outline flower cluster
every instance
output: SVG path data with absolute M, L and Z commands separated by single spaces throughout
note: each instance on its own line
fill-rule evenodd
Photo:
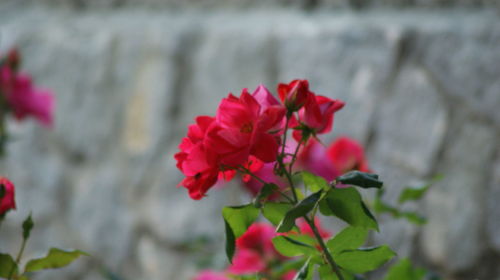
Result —
M 53 118 L 54 99 L 51 91 L 39 89 L 34 87 L 31 77 L 28 75 L 19 71 L 20 63 L 20 55 L 16 49 L 12 49 L 8 54 L 0 58 L 0 112 L 3 114 L 10 111 L 17 119 L 21 120 L 29 116 L 35 117 L 39 122 L 48 127 L 52 126 Z
M 281 101 L 277 100 L 262 84 L 251 94 L 244 88 L 239 98 L 230 93 L 219 105 L 215 116 L 200 116 L 196 118 L 196 123 L 189 126 L 187 135 L 179 145 L 180 152 L 175 155 L 177 166 L 186 177 L 180 184 L 188 189 L 190 197 L 197 200 L 203 198 L 208 190 L 221 178 L 229 180 L 233 177 L 236 171 L 244 171 L 251 168 L 253 173 L 267 165 L 274 165 L 278 158 L 279 153 L 286 130 L 290 128 L 296 131 L 295 138 L 305 142 L 310 136 L 329 132 L 333 126 L 334 113 L 343 107 L 344 102 L 317 95 L 310 90 L 307 80 L 295 80 L 287 84 L 278 84 L 278 91 Z

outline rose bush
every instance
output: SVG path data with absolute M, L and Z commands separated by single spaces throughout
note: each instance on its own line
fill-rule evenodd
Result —
M 262 84 L 251 94 L 244 88 L 238 98 L 232 94 L 222 100 L 214 116 L 200 116 L 188 129 L 188 133 L 179 146 L 180 151 L 175 155 L 177 166 L 185 177 L 180 184 L 186 188 L 191 199 L 202 199 L 219 178 L 230 180 L 239 172 L 246 187 L 254 197 L 252 203 L 238 206 L 224 207 L 223 214 L 226 230 L 226 253 L 231 263 L 224 272 L 203 271 L 196 279 L 297 279 L 312 279 L 315 270 L 322 279 L 351 279 L 357 275 L 376 269 L 391 259 L 395 254 L 390 248 L 384 245 L 368 249 L 360 248 L 365 242 L 369 230 L 378 230 L 378 224 L 354 186 L 380 189 L 382 184 L 377 175 L 371 174 L 361 145 L 345 136 L 339 138 L 325 148 L 317 136 L 331 131 L 335 114 L 344 107 L 344 102 L 316 94 L 310 90 L 308 80 L 295 80 L 287 84 L 279 84 L 277 90 L 281 103 Z M 318 213 L 339 218 L 350 225 L 334 236 L 320 227 Z M 257 221 L 260 214 L 271 223 L 265 224 Z

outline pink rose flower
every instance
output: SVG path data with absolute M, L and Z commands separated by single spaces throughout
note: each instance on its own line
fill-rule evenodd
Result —
M 17 119 L 21 120 L 29 116 L 35 117 L 39 122 L 48 127 L 52 127 L 53 121 L 54 99 L 52 93 L 47 90 L 43 90 L 35 88 L 30 77 L 25 74 L 19 74 L 14 72 L 7 66 L 0 67 L 0 90 L 8 105 L 12 110 L 14 115 Z

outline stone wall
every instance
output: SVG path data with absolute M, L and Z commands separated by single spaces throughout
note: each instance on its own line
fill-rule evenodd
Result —
M 200 202 L 190 201 L 184 189 L 175 188 L 181 177 L 172 158 L 178 142 L 195 115 L 213 113 L 221 97 L 245 87 L 253 88 L 260 83 L 273 87 L 278 82 L 300 77 L 309 79 L 315 92 L 346 100 L 347 106 L 337 114 L 333 137 L 344 133 L 366 144 L 372 166 L 386 182 L 388 199 L 394 201 L 400 189 L 410 182 L 418 182 L 439 173 L 446 175 L 420 203 L 410 206 L 429 216 L 429 223 L 423 227 L 416 227 L 405 222 L 382 217 L 381 234 L 373 237 L 394 247 L 401 256 L 412 256 L 421 264 L 440 272 L 448 279 L 500 279 L 500 206 L 500 20 L 492 9 L 423 11 L 417 10 L 381 10 L 359 13 L 346 11 L 305 13 L 291 9 L 213 11 L 185 10 L 181 11 L 137 9 L 131 4 L 117 10 L 104 9 L 79 12 L 7 2 L 0 6 L 0 46 L 4 49 L 13 44 L 19 45 L 25 57 L 25 69 L 34 75 L 37 83 L 54 90 L 57 96 L 56 124 L 53 131 L 47 131 L 31 122 L 8 124 L 14 139 L 8 147 L 8 155 L 0 167 L 18 186 L 18 211 L 10 215 L 1 235 L 10 237 L 0 243 L 1 250 L 16 250 L 19 223 L 30 210 L 34 210 L 36 226 L 27 255 L 38 255 L 51 246 L 81 248 L 95 257 L 74 264 L 66 270 L 41 274 L 34 279 L 189 279 L 199 266 L 215 255 L 213 267 L 223 267 L 223 226 L 219 211 L 224 204 L 241 202 L 243 198 L 236 185 L 213 191 Z M 495 1 L 468 1 L 495 5 Z M 411 3 L 447 1 L 406 1 Z M 67 1 L 73 3 L 92 3 L 84 1 Z M 119 4 L 130 1 L 105 2 Z
M 53 7 L 77 10 L 98 9 L 135 8 L 158 9 L 222 9 L 228 8 L 233 9 L 276 8 L 282 7 L 289 8 L 297 8 L 307 10 L 359 10 L 385 8 L 393 9 L 396 8 L 437 8 L 441 9 L 456 8 L 500 8 L 500 0 L 2 0 L 14 6 L 32 4 L 55 8 Z

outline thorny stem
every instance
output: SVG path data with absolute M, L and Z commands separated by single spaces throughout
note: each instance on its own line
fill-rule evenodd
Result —
M 318 230 L 314 222 L 314 218 L 312 221 L 307 215 L 304 218 L 311 228 L 314 234 L 318 241 L 320 246 L 322 249 L 327 261 L 332 269 L 340 280 L 344 280 L 343 275 L 342 275 L 338 266 L 331 255 Z

